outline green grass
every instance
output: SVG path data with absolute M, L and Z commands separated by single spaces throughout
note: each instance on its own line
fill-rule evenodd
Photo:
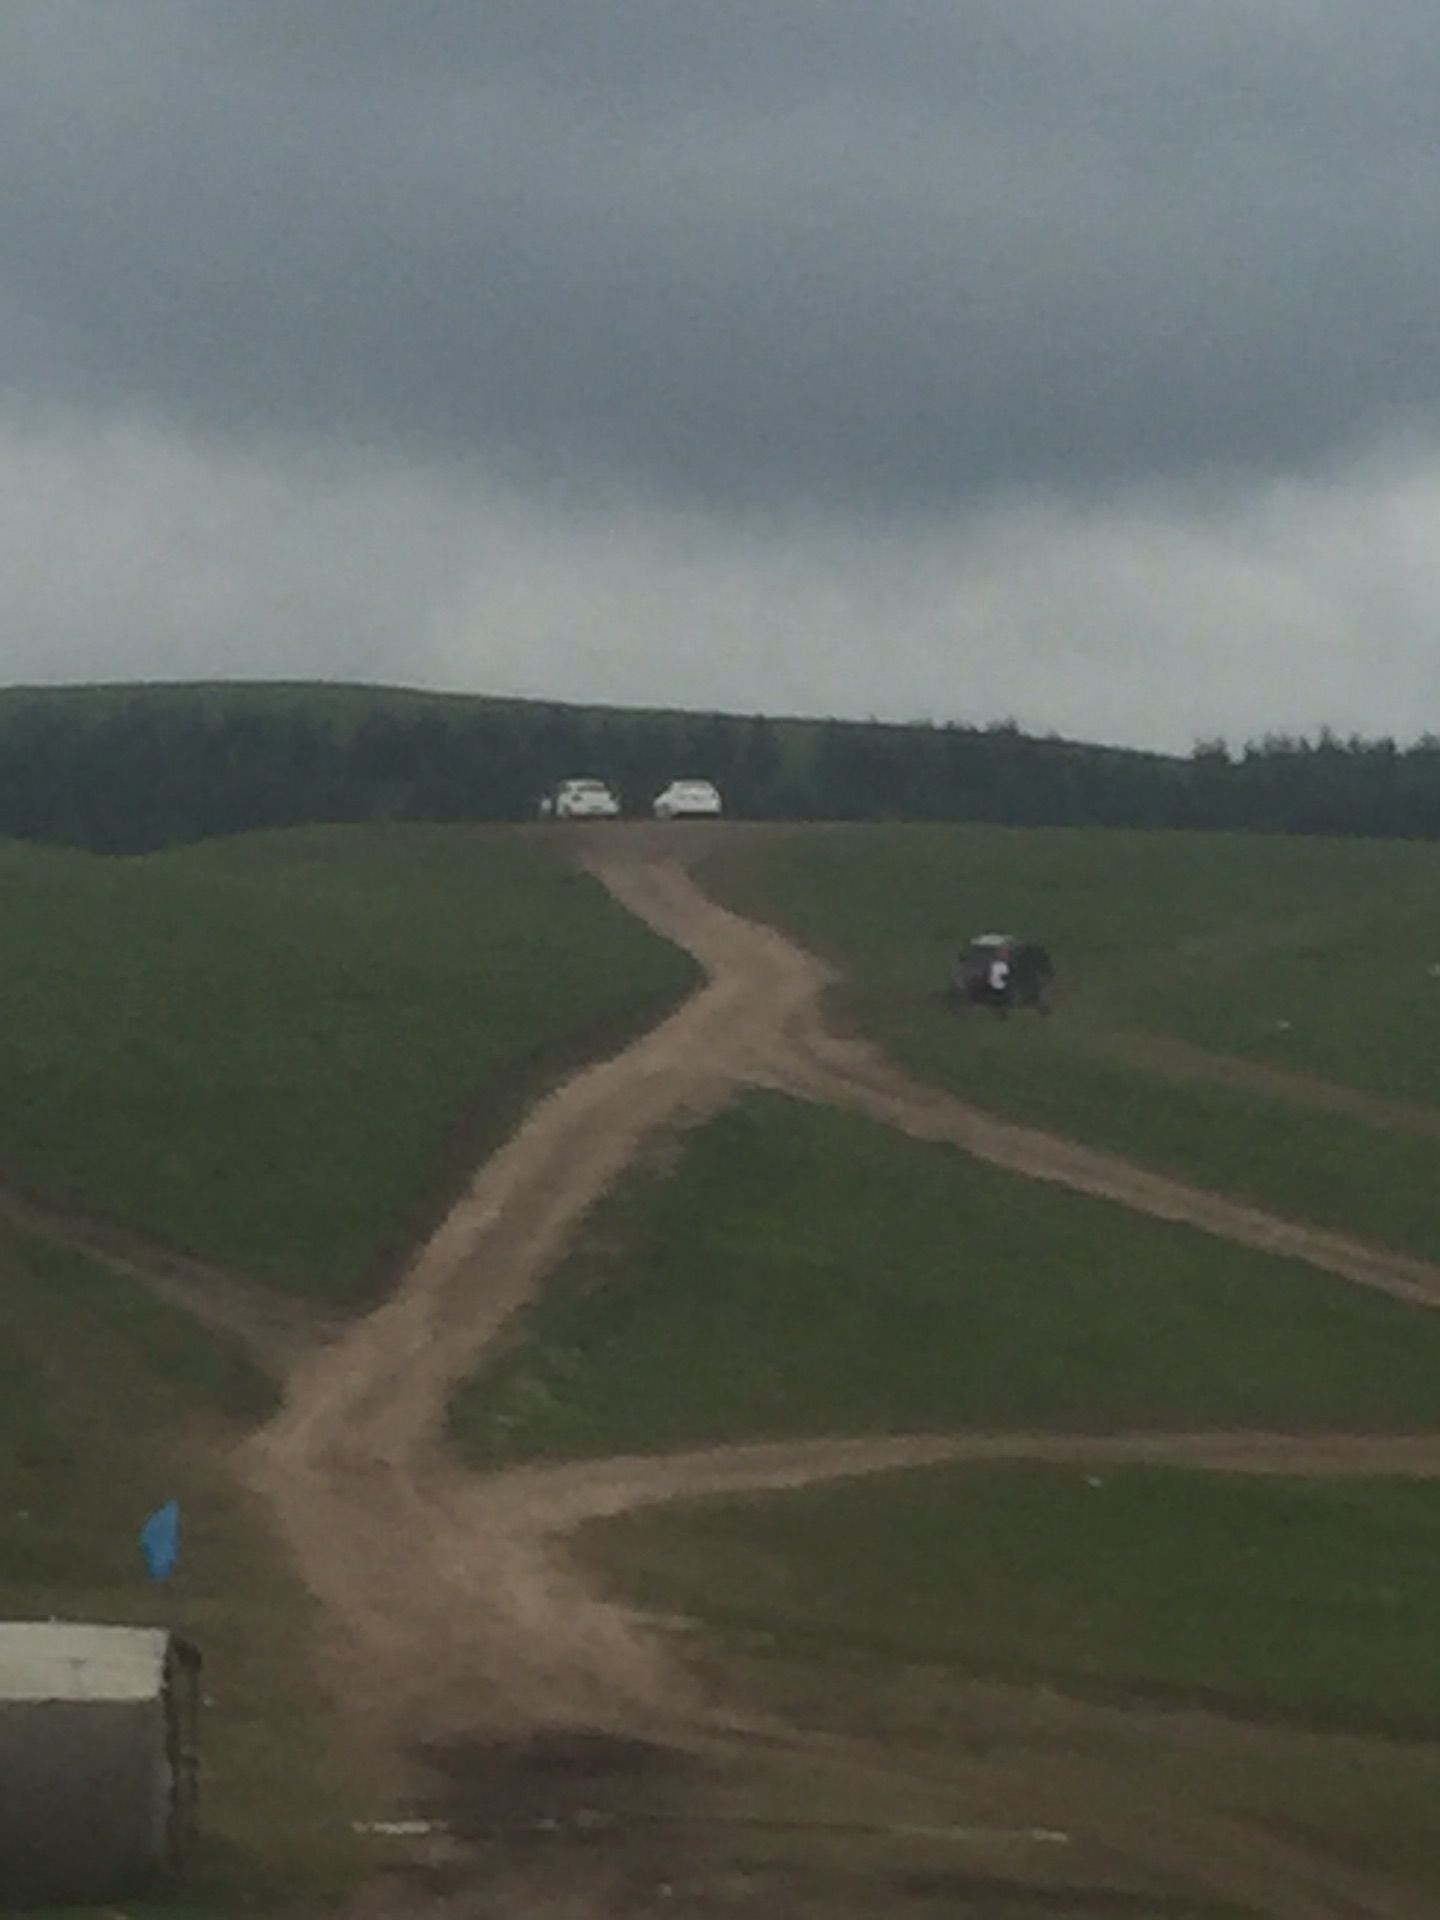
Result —
M 599 1210 L 590 1235 L 518 1323 L 511 1344 L 459 1395 L 452 1418 L 474 1460 L 664 1448 L 773 1435 L 982 1427 L 1061 1429 L 1251 1425 L 1299 1429 L 1425 1429 L 1434 1423 L 1440 1318 L 1291 1263 L 984 1166 L 947 1147 L 916 1144 L 857 1117 L 757 1095 L 691 1134 L 675 1168 L 637 1171 Z
M 223 1464 L 222 1453 L 273 1402 L 273 1392 L 240 1353 L 113 1275 L 0 1227 L 0 1615 L 173 1626 L 193 1637 L 205 1657 L 203 1843 L 177 1912 L 251 1911 L 337 1897 L 352 1883 L 358 1865 L 349 1821 L 369 1808 L 372 1783 L 341 1737 L 311 1667 L 309 1604 L 284 1566 L 280 1551 Z M 182 1560 L 164 1588 L 148 1581 L 138 1549 L 137 1528 L 161 1501 L 174 1495 L 182 1504 Z
M 756 1638 L 780 1656 L 944 1665 L 964 1672 L 1099 1694 L 1207 1704 L 1244 1714 L 1433 1737 L 1440 1733 L 1440 1487 L 1402 1482 L 1252 1481 L 1208 1473 L 1044 1467 L 926 1470 L 754 1501 L 716 1501 L 622 1519 L 590 1533 L 591 1548 L 652 1606 L 697 1615 L 750 1645 Z
M 763 1634 L 739 1625 L 684 1641 L 710 1693 L 821 1736 L 797 1750 L 791 1767 L 757 1765 L 751 1748 L 752 1793 L 778 1816 L 1006 1826 L 1018 1818 L 1070 1834 L 1070 1845 L 1050 1853 L 1002 1855 L 1013 1871 L 1057 1870 L 1078 1891 L 1074 1909 L 1114 1920 L 1198 1920 L 1290 1910 L 1283 1897 L 1219 1904 L 1206 1835 L 1218 1819 L 1222 1843 L 1244 1855 L 1247 1830 L 1262 1849 L 1277 1836 L 1317 1857 L 1373 1874 L 1411 1891 L 1413 1910 L 1430 1912 L 1440 1891 L 1440 1843 L 1432 1813 L 1440 1786 L 1440 1747 L 1390 1736 L 1171 1710 L 994 1681 L 933 1665 L 907 1666 L 848 1650 L 810 1659 L 783 1656 Z M 619 1552 L 623 1535 L 606 1527 L 588 1539 L 601 1567 L 622 1583 L 644 1584 L 645 1576 Z M 1053 1883 L 1036 1897 L 1037 1914 L 1066 1910 Z M 931 1866 L 967 1864 L 954 1847 L 931 1855 Z M 1107 1901 L 1097 1889 L 1127 1885 L 1134 1890 Z M 658 1558 L 659 1580 L 685 1582 Z M 1140 1886 L 1157 1884 L 1169 1893 L 1136 1898 Z M 659 1545 L 646 1534 L 638 1542 L 642 1557 Z M 1017 1897 L 1015 1919 L 1032 1909 Z
M 617 1042 L 684 992 L 691 963 L 625 915 L 590 877 L 568 871 L 525 840 L 466 828 L 298 829 L 122 861 L 0 842 L 0 1001 L 0 1163 L 23 1182 L 172 1243 L 332 1302 L 361 1299 L 381 1285 L 387 1265 L 425 1226 L 475 1158 L 507 1130 L 528 1098 L 579 1058 Z
M 729 903 L 781 925 L 847 969 L 840 1010 L 915 1072 L 991 1109 L 1079 1137 L 1285 1212 L 1440 1258 L 1440 1189 L 1433 1177 L 1439 1111 L 1432 1068 L 1440 1043 L 1440 851 L 1430 845 L 1151 833 L 862 827 L 789 833 L 716 851 L 705 877 Z M 1044 940 L 1055 955 L 1066 999 L 1051 1022 L 952 1016 L 936 1001 L 955 948 L 974 933 L 996 926 Z M 1265 1087 L 1215 1085 L 1175 1056 L 1145 1057 L 1145 1041 L 1156 1036 L 1235 1061 L 1331 1081 L 1356 1099 L 1409 1103 L 1421 1111 L 1412 1127 L 1383 1112 L 1336 1113 Z

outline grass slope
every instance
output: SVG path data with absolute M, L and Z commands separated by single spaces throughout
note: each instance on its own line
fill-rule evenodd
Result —
M 1440 1660 L 1433 1625 L 1440 1599 L 1440 1487 L 1407 1483 L 1253 1481 L 1197 1472 L 1009 1467 L 926 1470 L 754 1501 L 717 1501 L 628 1517 L 590 1532 L 590 1548 L 657 1607 L 696 1614 L 784 1656 L 947 1665 L 965 1672 L 1092 1692 L 1159 1697 L 1308 1722 L 1433 1736 L 1440 1733 Z
M 715 853 L 706 879 L 733 906 L 779 924 L 847 969 L 844 1011 L 912 1070 L 996 1111 L 1072 1134 L 1290 1213 L 1440 1258 L 1440 1190 L 1432 1177 L 1440 1119 L 1432 1067 L 1440 1042 L 1440 849 L 1427 845 L 1207 835 L 863 826 L 754 839 Z M 1047 1023 L 950 1016 L 936 1001 L 955 948 L 973 933 L 998 925 L 1045 940 L 1056 956 L 1066 994 L 1060 1016 Z M 1290 1098 L 1271 1084 L 1217 1084 L 1174 1043 L 1229 1062 L 1298 1076 Z M 1344 1089 L 1354 1111 L 1338 1113 L 1305 1098 L 1307 1076 Z M 1418 1110 L 1410 1126 L 1380 1103 L 1408 1102 Z
M 198 1642 L 206 1659 L 204 1826 L 207 1834 L 183 1911 L 248 1910 L 333 1897 L 350 1883 L 356 1864 L 349 1822 L 365 1804 L 370 1782 L 346 1752 L 310 1667 L 307 1603 L 223 1464 L 222 1452 L 272 1402 L 272 1392 L 241 1355 L 111 1275 L 0 1227 L 0 1615 L 178 1626 Z M 182 1502 L 183 1552 L 178 1573 L 163 1590 L 148 1582 L 137 1546 L 137 1528 L 153 1507 L 172 1495 Z
M 1226 1852 L 1249 1827 L 1261 1852 L 1276 1836 L 1394 1888 L 1399 1911 L 1434 1912 L 1440 1897 L 1440 1841 L 1434 1819 L 1440 1745 L 1394 1734 L 1432 1726 L 1437 1702 L 1426 1609 L 1433 1606 L 1436 1490 L 1418 1487 L 1229 1482 L 1218 1476 L 1127 1470 L 1090 1487 L 1083 1472 L 1020 1468 L 895 1476 L 765 1502 L 709 1502 L 593 1526 L 581 1543 L 599 1573 L 641 1603 L 711 1628 L 682 1642 L 710 1691 L 821 1734 L 791 1778 L 766 1779 L 771 1811 L 909 1821 L 1027 1822 L 1068 1832 L 1071 1844 L 1049 1856 L 1010 1849 L 1003 1862 L 1021 1880 L 1054 1866 L 1062 1885 L 966 1887 L 963 1851 L 933 1861 L 929 1884 L 975 1898 L 978 1912 L 1133 1914 L 1137 1919 L 1289 1911 L 1287 1899 L 1204 1897 L 1227 1883 Z M 815 1763 L 819 1753 L 872 1758 L 854 1793 Z M 1182 1702 L 1227 1709 L 1221 1715 L 1167 1710 Z M 1416 1659 L 1421 1692 L 1405 1684 L 1405 1659 Z
M 661 1448 L 772 1435 L 981 1427 L 1103 1430 L 1187 1425 L 1423 1429 L 1434 1423 L 1440 1318 L 1301 1267 L 979 1165 L 950 1148 L 917 1145 L 859 1118 L 758 1095 L 692 1134 L 675 1169 L 637 1172 L 600 1210 L 590 1236 L 519 1323 L 512 1344 L 457 1398 L 453 1421 L 472 1459 Z
M 483 1148 L 507 1130 L 526 1099 L 580 1056 L 613 1044 L 683 992 L 693 976 L 688 960 L 627 917 L 589 877 L 566 870 L 524 839 L 462 828 L 314 829 L 255 836 L 126 861 L 0 843 L 0 1000 L 0 1157 L 16 1178 L 181 1246 L 332 1301 L 365 1296 Z

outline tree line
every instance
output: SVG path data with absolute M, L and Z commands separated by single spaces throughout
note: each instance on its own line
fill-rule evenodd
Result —
M 1021 825 L 1219 828 L 1312 834 L 1440 837 L 1440 740 L 1431 735 L 1406 748 L 1387 740 L 1271 736 L 1233 752 L 1220 742 L 1201 743 L 1189 756 L 1164 755 L 1029 735 L 1010 722 L 988 726 L 901 724 L 596 708 L 355 688 L 192 687 L 13 690 L 0 694 L 0 834 L 126 854 L 238 831 L 322 821 L 516 821 L 534 817 L 540 795 L 562 778 L 588 775 L 610 780 L 637 814 L 672 777 L 713 778 L 733 815 L 760 819 L 980 821 Z

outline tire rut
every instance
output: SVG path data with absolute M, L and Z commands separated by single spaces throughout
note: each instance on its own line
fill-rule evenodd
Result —
M 0 1183 L 0 1218 L 49 1245 L 81 1255 L 129 1278 L 157 1299 L 182 1311 L 212 1332 L 241 1346 L 262 1372 L 279 1382 L 303 1359 L 335 1335 L 341 1322 L 250 1277 L 156 1244 L 131 1231 L 41 1199 L 13 1185 Z
M 521 1465 L 474 1484 L 470 1498 L 476 1515 L 506 1514 L 505 1526 L 538 1539 L 564 1538 L 581 1526 L 653 1505 L 747 1493 L 790 1490 L 829 1481 L 941 1464 L 966 1465 L 1037 1464 L 1176 1467 L 1262 1477 L 1440 1479 L 1440 1433 L 1318 1435 L 1239 1430 L 1147 1431 L 1121 1433 L 977 1432 L 750 1442 L 669 1453 Z

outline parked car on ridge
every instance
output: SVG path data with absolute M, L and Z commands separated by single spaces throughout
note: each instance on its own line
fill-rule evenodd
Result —
M 671 782 L 653 801 L 653 813 L 657 819 L 700 818 L 718 818 L 723 811 L 721 797 L 717 788 L 709 780 L 693 779 L 679 779 Z
M 618 819 L 621 810 L 618 797 L 605 782 L 590 777 L 563 780 L 540 800 L 539 817 L 546 819 Z

